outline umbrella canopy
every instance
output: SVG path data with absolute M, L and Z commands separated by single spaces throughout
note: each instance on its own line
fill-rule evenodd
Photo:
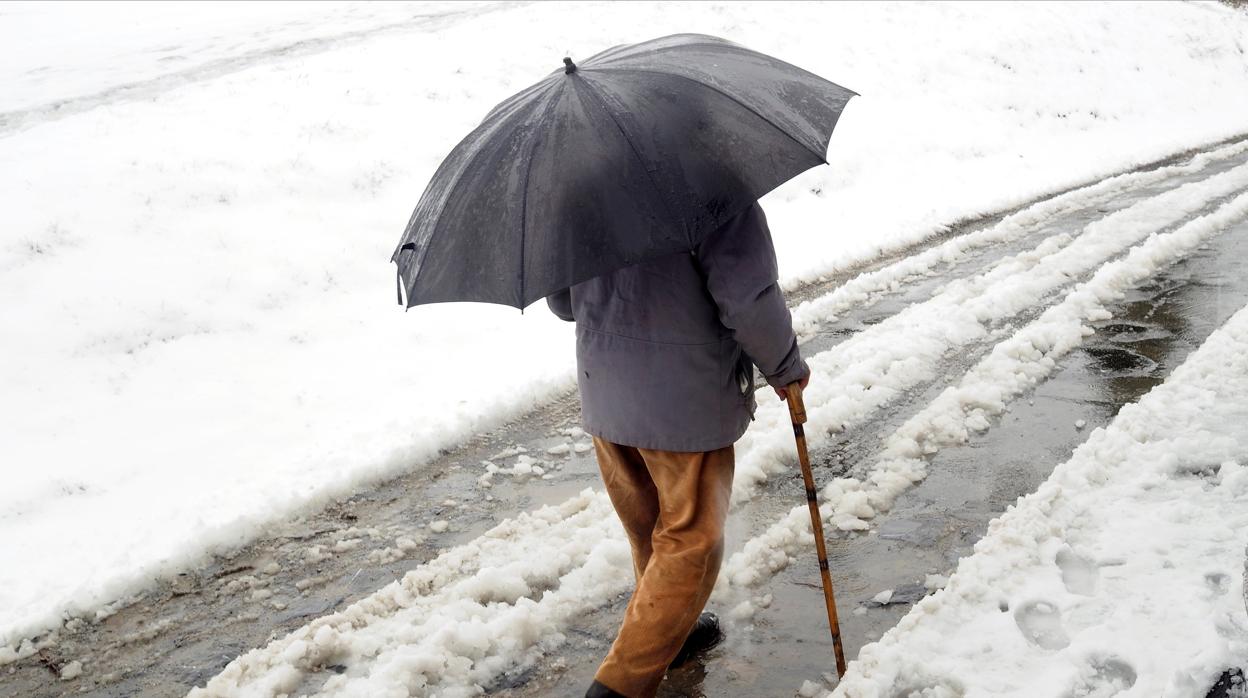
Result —
M 708 234 L 776 186 L 811 167 L 822 163 L 836 122 L 854 92 L 787 63 L 711 35 L 681 34 L 609 49 L 577 64 L 565 57 L 563 68 L 498 105 L 446 158 L 423 193 L 392 259 L 398 266 L 401 305 L 453 301 L 480 301 L 523 307 L 551 293 L 596 276 L 655 257 L 693 248 Z

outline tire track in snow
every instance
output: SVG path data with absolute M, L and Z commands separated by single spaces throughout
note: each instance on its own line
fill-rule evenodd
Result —
M 860 423 L 905 392 L 935 378 L 941 359 L 954 350 L 990 339 L 991 324 L 1009 320 L 1030 308 L 1047 295 L 1072 283 L 1076 276 L 1093 269 L 1147 236 L 1200 211 L 1210 201 L 1248 187 L 1248 165 L 1240 165 L 1233 170 L 1159 194 L 1089 225 L 1077 238 L 1064 234 L 1049 237 L 1033 249 L 1003 260 L 982 275 L 950 281 L 942 292 L 925 302 L 914 305 L 842 342 L 834 348 L 807 358 L 815 377 L 806 393 L 808 440 L 815 449 L 826 443 L 830 435 Z M 734 501 L 741 502 L 772 473 L 788 471 L 794 463 L 785 405 L 765 400 L 756 415 L 757 424 L 738 442 L 738 468 L 734 486 Z
M 475 6 L 429 14 L 421 14 L 402 21 L 383 24 L 370 28 L 299 40 L 279 46 L 249 51 L 230 57 L 212 60 L 190 68 L 108 88 L 94 93 L 56 100 L 41 105 L 0 113 L 0 139 L 32 127 L 78 114 L 103 106 L 142 99 L 150 99 L 188 84 L 210 80 L 272 61 L 315 54 L 367 39 L 378 34 L 415 29 L 435 31 L 453 23 L 491 12 L 511 9 L 524 3 L 511 2 L 485 6 Z
M 861 274 L 822 296 L 801 303 L 793 309 L 793 321 L 800 340 L 807 341 L 819 331 L 824 323 L 831 322 L 847 311 L 869 307 L 882 295 L 896 292 L 904 285 L 934 274 L 943 266 L 951 267 L 977 253 L 1023 239 L 1043 230 L 1056 217 L 1104 205 L 1125 194 L 1161 184 L 1180 176 L 1202 172 L 1212 164 L 1228 160 L 1248 150 L 1248 140 L 1196 155 L 1186 163 L 1142 172 L 1124 173 L 1037 203 L 1007 216 L 996 224 L 956 237 L 879 269 Z
M 1224 667 L 1243 665 L 1244 609 L 1227 570 L 1238 575 L 1244 542 L 1245 467 L 1244 396 L 1248 394 L 1248 307 L 1241 307 L 1176 368 L 1165 382 L 1122 410 L 1052 471 L 1040 487 L 994 520 L 972 556 L 962 559 L 944 591 L 922 602 L 882 638 L 864 649 L 832 696 L 871 696 L 922 691 L 924 695 L 1206 695 L 1228 695 L 1208 688 Z M 1187 240 L 1177 235 L 1152 251 L 1163 257 L 1188 248 L 1207 231 L 1191 225 Z M 1151 256 L 1142 247 L 1112 273 L 1130 274 L 1130 264 Z M 1231 229 L 1241 243 L 1248 228 L 1242 221 Z M 830 695 L 814 683 L 804 695 Z M 1028 634 L 1043 625 L 1044 635 Z M 1022 641 L 1015 643 L 1014 623 Z
M 1187 162 L 1143 172 L 1127 173 L 1041 201 L 1005 216 L 995 224 L 979 228 L 882 267 L 857 275 L 821 296 L 802 302 L 794 310 L 795 325 L 806 354 L 826 351 L 870 325 L 887 319 L 942 292 L 948 279 L 971 278 L 1013 261 L 1021 254 L 1035 252 L 1034 244 L 1067 232 L 1072 240 L 1080 234 L 1084 226 L 1095 218 L 1122 210 L 1141 200 L 1231 168 L 1243 159 L 1238 157 L 1248 149 L 1248 143 L 1237 143 L 1198 155 Z M 815 466 L 826 465 L 837 474 L 844 474 L 859 454 L 870 451 L 899 425 L 896 414 L 882 419 L 873 419 L 841 432 L 836 446 L 813 452 Z M 962 371 L 992 348 L 990 343 L 980 343 L 943 359 L 935 370 L 936 379 L 908 388 L 903 397 L 909 405 L 918 405 L 936 397 L 946 374 Z M 1050 296 L 1011 318 L 1009 322 L 1030 321 L 1054 298 Z M 751 491 L 738 498 L 766 510 L 773 498 L 760 499 Z M 997 322 L 990 329 L 996 334 L 1009 328 Z M 773 495 L 776 488 L 769 486 L 766 494 Z M 759 388 L 767 388 L 760 378 Z
M 1248 193 L 1242 193 L 1213 211 L 1185 224 L 1172 232 L 1153 235 L 1123 258 L 1103 265 L 1092 278 L 1067 294 L 1062 302 L 1046 310 L 1040 317 L 994 347 L 991 353 L 967 373 L 957 386 L 949 388 L 890 437 L 879 461 L 865 479 L 841 478 L 825 486 L 820 496 L 823 518 L 841 530 L 863 530 L 879 511 L 887 511 L 896 497 L 926 476 L 925 458 L 941 448 L 966 442 L 971 432 L 987 430 L 989 417 L 1001 414 L 1009 401 L 1042 380 L 1056 367 L 1056 362 L 1093 332 L 1085 323 L 1110 317 L 1103 306 L 1121 297 L 1128 289 L 1194 250 L 1200 244 L 1248 215 Z M 811 535 L 805 507 L 796 507 L 761 535 L 753 539 L 724 566 L 730 586 L 755 587 L 784 567 Z M 1248 188 L 1248 179 L 1243 179 L 1239 188 Z M 748 617 L 748 605 L 739 614 Z
M 1157 221 L 1177 221 L 1186 214 L 1200 209 L 1207 200 L 1199 200 L 1200 196 L 1213 197 L 1230 192 L 1246 183 L 1243 166 L 1225 175 L 1219 175 L 1207 182 L 1182 187 L 1183 195 L 1166 194 L 1166 206 L 1140 204 L 1127 210 L 1135 213 L 1120 216 L 1117 225 L 1089 236 L 1087 231 L 1077 239 L 1045 244 L 1030 252 L 997 264 L 978 281 L 956 282 L 940 294 L 947 300 L 927 307 L 929 313 L 933 308 L 956 309 L 964 301 L 979 299 L 979 309 L 987 318 L 1019 311 L 1019 303 L 994 303 L 984 299 L 988 290 L 1011 286 L 1033 294 L 1069 285 L 1073 281 L 1069 276 L 1072 270 L 1097 265 L 1088 259 L 1088 253 L 1097 252 L 1102 260 L 1114 255 L 1160 225 Z M 369 690 L 380 690 L 377 684 L 402 686 L 418 695 L 430 688 L 419 681 L 428 681 L 427 675 L 417 670 L 421 666 L 441 666 L 442 676 L 457 676 L 462 682 L 457 689 L 439 688 L 439 695 L 460 695 L 447 690 L 462 690 L 464 695 L 471 695 L 493 681 L 535 661 L 531 651 L 537 639 L 526 645 L 522 642 L 508 647 L 488 647 L 489 652 L 482 651 L 475 663 L 467 654 L 456 655 L 462 661 L 429 659 L 438 652 L 428 647 L 403 653 L 389 653 L 385 664 L 368 666 L 368 657 L 359 656 L 360 663 L 347 666 L 345 676 L 351 677 L 329 687 L 333 690 L 364 690 L 369 681 L 377 682 Z M 262 689 L 267 681 L 287 670 L 293 662 L 308 671 L 314 670 L 318 664 L 338 655 L 321 647 L 315 633 L 309 635 L 300 629 L 300 638 L 311 643 L 304 646 L 286 643 L 279 654 L 272 646 L 253 652 L 237 660 L 226 672 L 209 684 L 208 690 L 194 695 L 271 695 Z M 567 620 L 610 601 L 628 586 L 627 551 L 602 494 L 584 494 L 587 510 L 599 512 L 599 519 L 608 519 L 594 528 L 595 546 L 622 551 L 620 559 L 613 560 L 614 574 L 605 575 L 607 582 L 597 586 L 588 598 L 557 599 L 548 592 L 535 602 L 538 615 L 556 624 L 543 627 L 542 632 L 549 638 L 560 630 L 558 618 Z M 534 550 L 552 552 L 531 563 L 547 571 L 546 578 L 559 578 L 558 589 L 578 583 L 570 577 L 578 567 L 560 564 L 568 556 L 581 560 L 580 554 L 566 546 L 552 548 L 547 538 L 552 531 L 545 531 L 531 538 L 536 542 L 522 543 L 512 539 L 504 551 L 517 546 L 531 556 Z M 334 623 L 323 623 L 317 626 L 325 644 L 340 649 L 345 641 L 341 633 L 355 634 L 357 640 L 366 635 L 375 635 L 363 646 L 380 647 L 403 646 L 402 642 L 392 642 L 386 638 L 388 620 L 393 614 L 370 619 L 369 614 L 356 613 L 353 618 L 364 622 L 359 629 L 353 620 L 350 629 L 319 630 Z M 477 599 L 480 609 L 473 608 L 487 625 L 491 622 L 504 623 L 500 618 L 508 617 L 514 604 L 497 601 L 482 603 Z M 954 347 L 965 338 L 965 343 L 984 340 L 984 332 L 937 332 L 934 340 Z M 923 369 L 902 359 L 893 362 L 897 377 L 902 380 L 918 380 Z M 474 579 L 485 579 L 498 564 L 509 564 L 515 557 L 508 553 L 505 560 L 495 560 L 492 567 L 475 567 Z M 832 357 L 821 355 L 820 370 L 826 372 L 853 368 L 839 363 Z M 466 636 L 453 635 L 444 646 L 460 646 L 465 642 L 474 647 L 470 640 L 474 633 L 469 632 Z M 1153 226 L 1141 234 L 1133 234 L 1126 231 L 1127 222 Z M 393 592 L 387 592 L 388 597 L 400 603 L 416 604 L 420 597 L 407 598 Z M 873 347 L 892 338 L 891 332 L 877 331 Z M 756 460 L 770 451 L 763 442 L 762 447 L 749 457 Z M 841 360 L 862 354 L 861 347 L 859 352 L 839 351 Z M 260 692 L 250 693 L 239 688 L 239 680 Z M 1065 273 L 1052 274 L 1055 265 L 1066 269 Z M 334 622 L 341 624 L 347 620 L 339 613 Z M 553 610 L 555 605 L 563 607 L 572 604 L 558 613 Z M 825 399 L 819 407 L 824 408 L 833 403 Z M 1086 239 L 1092 239 L 1078 248 L 1075 243 Z M 962 299 L 955 304 L 948 301 L 953 298 Z M 412 573 L 416 574 L 422 570 L 429 571 L 422 567 Z M 584 552 L 585 560 L 593 552 Z M 597 558 L 610 562 L 608 556 Z M 543 643 L 543 647 L 549 648 L 551 643 Z M 867 397 L 868 404 L 876 399 Z M 751 444 L 756 450 L 761 444 Z M 452 671 L 457 665 L 462 671 Z M 343 613 L 351 613 L 354 606 Z M 787 441 L 780 448 L 787 448 Z

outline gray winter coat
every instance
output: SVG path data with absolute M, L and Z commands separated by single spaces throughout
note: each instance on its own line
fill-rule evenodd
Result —
M 777 282 L 777 261 L 763 211 L 756 203 L 708 236 L 693 252 L 667 256 L 585 281 L 547 298 L 550 309 L 562 319 L 576 322 L 578 374 L 584 425 L 587 432 L 620 445 L 684 452 L 708 451 L 733 444 L 744 432 L 755 411 L 752 361 L 772 386 L 781 387 L 804 377 L 808 370 L 800 355 L 789 314 Z

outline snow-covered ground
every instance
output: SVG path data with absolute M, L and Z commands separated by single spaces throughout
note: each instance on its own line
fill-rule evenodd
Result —
M 802 176 L 765 199 L 787 281 L 794 284 L 941 231 L 948 223 L 1240 132 L 1248 109 L 1248 16 L 1214 4 L 768 5 L 538 5 L 453 9 L 438 5 L 104 5 L 6 5 L 0 9 L 0 194 L 10 205 L 0 236 L 0 436 L 5 446 L 0 510 L 0 662 L 24 638 L 53 626 L 68 614 L 92 613 L 207 554 L 246 542 L 269 521 L 426 461 L 441 449 L 571 387 L 571 330 L 544 313 L 452 304 L 397 312 L 388 255 L 427 178 L 447 151 L 494 103 L 553 69 L 564 55 L 585 56 L 611 45 L 685 30 L 721 35 L 802 65 L 859 91 L 833 137 L 828 166 Z M 604 549 L 570 548 L 571 559 L 620 557 L 609 534 Z M 590 519 L 602 502 L 585 494 Z
M 175 3 L 70 1 L 58 3 L 10 2 L 0 8 L 0 45 L 6 46 L 5 61 L 0 66 L 0 83 L 6 87 L 0 98 L 0 113 L 66 108 L 78 100 L 98 102 L 124 99 L 126 90 L 149 89 L 165 81 L 167 87 L 185 81 L 208 78 L 295 52 L 317 50 L 367 36 L 379 30 L 402 29 L 444 16 L 487 8 L 487 2 L 395 2 L 376 5 L 361 3 L 284 2 L 260 0 L 224 7 L 218 2 L 191 0 Z
M 852 698 L 915 694 L 930 698 L 1009 696 L 1202 696 L 1227 667 L 1241 665 L 1248 652 L 1248 622 L 1244 602 L 1244 568 L 1248 522 L 1248 308 L 1237 313 L 1161 385 L 1137 403 L 1125 406 L 1107 428 L 1099 429 L 1034 493 L 1024 498 L 993 523 L 941 592 L 920 602 L 881 640 L 864 648 L 834 695 Z

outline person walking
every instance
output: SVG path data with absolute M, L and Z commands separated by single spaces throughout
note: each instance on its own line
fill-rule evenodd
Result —
M 778 279 L 777 259 L 763 209 L 755 202 L 710 234 L 691 251 L 672 254 L 584 281 L 547 297 L 548 306 L 560 319 L 576 322 L 577 364 L 584 427 L 593 437 L 604 485 L 630 542 L 636 586 L 616 638 L 585 696 L 643 698 L 654 696 L 667 670 L 722 639 L 717 617 L 702 611 L 719 576 L 734 468 L 734 444 L 745 431 L 756 410 L 753 379 L 755 365 L 783 401 L 787 384 L 809 382 L 809 369 L 802 359 Z
M 721 637 L 715 616 L 702 613 L 719 571 L 733 474 L 733 447 L 755 412 L 754 366 L 789 404 L 815 534 L 822 527 L 802 429 L 805 415 L 800 392 L 808 379 L 777 279 L 776 257 L 759 198 L 800 173 L 825 163 L 834 128 L 855 92 L 787 62 L 718 37 L 686 32 L 608 48 L 580 62 L 564 55 L 562 67 L 498 104 L 444 159 L 423 192 L 394 251 L 397 302 L 404 307 L 451 301 L 499 303 L 522 309 L 544 297 L 556 315 L 576 323 L 578 374 L 585 428 L 593 435 L 604 483 L 631 543 L 636 587 L 614 644 L 597 672 L 588 696 L 653 696 L 667 669 Z M 839 670 L 843 665 L 832 590 L 821 536 L 815 539 Z

